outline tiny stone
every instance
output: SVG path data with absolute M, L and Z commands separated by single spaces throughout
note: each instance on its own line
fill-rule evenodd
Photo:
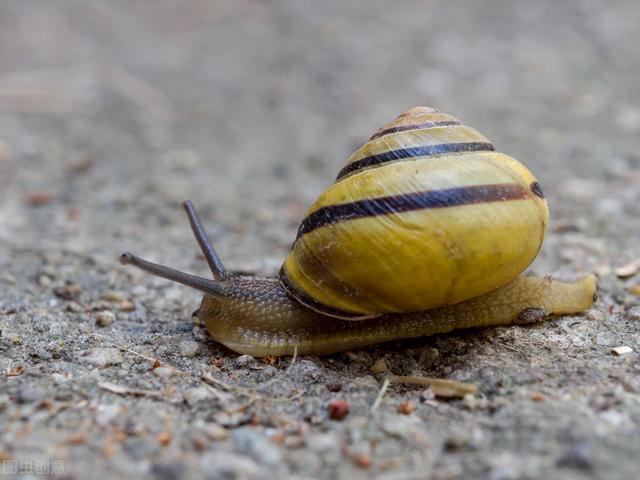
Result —
M 270 365 L 264 365 L 261 370 L 260 370 L 256 376 L 256 380 L 259 382 L 263 382 L 268 380 L 272 378 L 276 375 L 278 370 L 274 367 Z
M 412 413 L 414 409 L 414 405 L 409 401 L 404 401 L 399 404 L 397 408 L 397 412 L 401 414 L 408 415 Z
M 568 467 L 583 470 L 589 470 L 593 468 L 592 456 L 589 447 L 586 443 L 580 443 L 573 446 L 557 459 L 556 465 L 563 467 Z
M 243 368 L 248 366 L 256 362 L 255 358 L 253 356 L 244 354 L 236 358 L 234 362 L 235 366 Z
M 44 399 L 48 394 L 47 390 L 41 387 L 35 386 L 28 386 L 18 392 L 18 401 L 21 403 L 28 403 L 40 401 Z
M 370 371 L 375 374 L 384 373 L 388 372 L 389 370 L 388 366 L 384 358 L 378 358 L 370 368 Z
M 99 347 L 90 349 L 85 352 L 85 361 L 92 365 L 102 368 L 108 366 L 120 364 L 124 361 L 122 354 L 117 348 L 105 348 Z
M 461 431 L 452 433 L 444 440 L 444 446 L 445 450 L 450 451 L 458 451 L 468 449 L 472 444 L 471 438 L 468 433 Z
M 311 382 L 316 382 L 321 377 L 322 373 L 321 369 L 317 364 L 310 360 L 304 359 L 297 359 L 299 360 L 288 368 L 288 376 L 295 380 Z
M 98 312 L 95 316 L 95 321 L 97 326 L 104 327 L 111 325 L 115 321 L 116 317 L 112 312 L 108 310 Z
M 590 309 L 585 315 L 585 316 L 588 320 L 595 321 L 603 321 L 604 317 L 603 313 L 597 310 L 593 309 Z
M 73 300 L 79 297 L 82 292 L 82 288 L 77 284 L 70 284 L 60 287 L 56 287 L 54 290 L 54 294 L 60 298 L 67 300 Z
M 385 416 L 380 427 L 383 432 L 390 436 L 400 438 L 406 438 L 410 437 L 413 431 L 412 426 L 414 423 L 412 419 L 414 417 L 394 415 L 392 416 Z
M 349 403 L 345 400 L 335 399 L 330 401 L 328 406 L 329 418 L 336 420 L 341 420 L 349 413 L 350 407 Z
M 627 354 L 633 352 L 632 348 L 628 346 L 618 346 L 620 347 L 615 347 L 611 349 L 612 353 L 615 355 L 619 356 Z
M 151 471 L 154 477 L 159 480 L 175 480 L 179 479 L 183 477 L 186 471 L 186 467 L 182 463 L 174 462 L 169 463 L 165 462 L 157 462 L 152 464 Z
M 259 467 L 257 463 L 248 456 L 229 452 L 215 451 L 202 457 L 200 463 L 202 471 L 207 471 L 207 478 L 216 479 L 245 479 L 264 478 L 265 472 Z
M 119 307 L 122 311 L 127 312 L 133 311 L 135 308 L 134 303 L 128 300 L 125 300 L 121 302 Z
M 216 441 L 224 440 L 229 436 L 229 432 L 224 428 L 217 424 L 213 423 L 205 423 L 201 428 L 202 432 L 210 439 Z
M 183 397 L 185 401 L 189 406 L 193 406 L 202 401 L 212 398 L 211 392 L 205 387 L 196 387 L 187 389 L 183 394 Z
M 125 297 L 120 294 L 116 292 L 111 291 L 107 291 L 101 296 L 101 300 L 102 299 L 109 302 L 121 302 L 125 300 Z
M 626 319 L 634 321 L 640 321 L 640 307 L 633 307 L 627 311 L 625 315 Z
M 246 454 L 261 464 L 272 466 L 278 464 L 281 458 L 280 450 L 271 442 L 253 429 L 248 427 L 243 427 L 233 432 L 233 440 L 236 450 L 241 453 Z
M 109 424 L 120 415 L 121 408 L 119 404 L 100 404 L 96 409 L 95 414 L 96 422 L 98 425 L 103 427 Z
M 174 368 L 167 366 L 162 366 L 154 369 L 153 368 L 153 373 L 157 376 L 163 378 L 168 378 L 172 376 L 177 372 Z
M 308 448 L 312 451 L 318 453 L 322 453 L 327 452 L 338 449 L 340 446 L 340 440 L 336 433 L 329 432 L 327 433 L 319 433 L 309 436 L 306 441 Z
M 196 356 L 201 345 L 197 342 L 189 340 L 185 341 L 181 341 L 179 345 L 180 353 L 185 357 L 191 358 Z
M 426 348 L 422 353 L 420 361 L 422 367 L 429 367 L 433 365 L 438 358 L 440 354 L 438 349 L 434 348 Z

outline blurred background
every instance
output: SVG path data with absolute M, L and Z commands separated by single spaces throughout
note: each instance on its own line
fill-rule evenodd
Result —
M 480 130 L 501 150 L 521 160 L 535 172 L 548 192 L 553 222 L 583 223 L 592 237 L 614 234 L 623 247 L 633 246 L 624 239 L 637 238 L 638 227 L 628 222 L 637 201 L 624 205 L 619 188 L 637 168 L 640 113 L 637 50 L 640 9 L 634 0 L 557 2 L 465 1 L 332 2 L 268 1 L 170 1 L 102 2 L 21 0 L 0 5 L 0 156 L 2 192 L 0 239 L 18 246 L 60 246 L 107 261 L 124 248 L 153 251 L 154 255 L 177 262 L 194 249 L 178 203 L 189 197 L 200 210 L 225 259 L 241 267 L 273 272 L 285 255 L 305 209 L 332 180 L 350 153 L 365 141 L 374 130 L 413 105 L 436 106 Z

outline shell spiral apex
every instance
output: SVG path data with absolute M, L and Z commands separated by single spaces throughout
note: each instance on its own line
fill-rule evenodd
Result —
M 324 314 L 347 319 L 361 319 L 396 312 L 414 312 L 457 303 L 491 291 L 508 283 L 529 266 L 541 247 L 548 221 L 548 210 L 541 187 L 529 170 L 516 160 L 495 150 L 491 142 L 477 131 L 451 116 L 429 107 L 415 107 L 402 114 L 373 134 L 368 142 L 352 154 L 332 185 L 319 197 L 305 214 L 291 251 L 281 269 L 280 280 L 285 289 L 300 302 Z

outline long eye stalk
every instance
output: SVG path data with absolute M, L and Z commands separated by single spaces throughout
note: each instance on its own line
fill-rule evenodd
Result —
M 120 257 L 120 263 L 127 265 L 132 265 L 151 274 L 182 284 L 217 297 L 224 297 L 225 295 L 223 284 L 217 281 L 193 275 L 151 262 L 142 259 L 126 251 Z
M 215 279 L 219 280 L 223 280 L 229 275 L 215 251 L 193 206 L 190 201 L 184 201 L 183 206 L 189 219 L 192 230 Z
M 120 258 L 120 263 L 128 265 L 132 265 L 149 273 L 193 288 L 214 296 L 221 298 L 225 296 L 224 282 L 230 275 L 226 270 L 214 249 L 194 208 L 190 201 L 185 201 L 183 205 L 189 219 L 192 230 L 209 265 L 215 280 L 213 280 L 193 275 L 144 260 L 128 252 L 122 254 Z

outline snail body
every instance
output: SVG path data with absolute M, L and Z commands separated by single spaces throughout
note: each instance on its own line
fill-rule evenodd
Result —
M 376 132 L 367 143 L 352 155 L 335 182 L 308 210 L 278 278 L 243 276 L 228 272 L 213 249 L 190 202 L 184 204 L 194 233 L 210 266 L 214 279 L 205 279 L 154 264 L 125 252 L 120 261 L 205 292 L 198 314 L 213 338 L 236 352 L 254 355 L 326 354 L 395 339 L 442 333 L 461 328 L 529 323 L 549 315 L 582 312 L 593 303 L 596 286 L 592 275 L 570 284 L 537 277 L 518 276 L 533 261 L 542 244 L 548 220 L 548 208 L 539 184 L 528 169 L 512 158 L 496 152 L 490 142 L 474 129 L 460 124 L 458 120 L 435 109 L 416 106 Z

